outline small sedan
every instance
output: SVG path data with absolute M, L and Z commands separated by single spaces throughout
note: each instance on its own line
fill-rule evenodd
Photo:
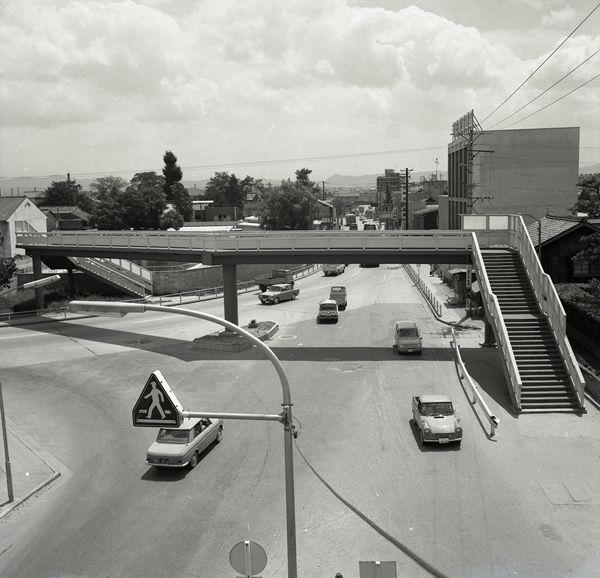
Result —
M 261 292 L 259 295 L 259 300 L 264 304 L 277 304 L 282 301 L 293 300 L 299 295 L 299 289 L 294 289 L 291 284 L 276 284 L 268 287 L 266 291 Z
M 422 444 L 429 443 L 445 444 L 454 442 L 460 445 L 462 438 L 462 429 L 460 422 L 455 413 L 453 405 L 451 401 L 446 395 L 434 395 L 414 396 L 412 400 L 412 410 L 413 420 L 420 433 L 420 439 Z
M 180 468 L 188 466 L 192 469 L 197 465 L 200 454 L 213 443 L 218 443 L 222 440 L 223 419 L 195 418 L 186 418 L 178 428 L 161 428 L 158 433 L 157 440 L 148 448 L 146 463 L 151 466 Z

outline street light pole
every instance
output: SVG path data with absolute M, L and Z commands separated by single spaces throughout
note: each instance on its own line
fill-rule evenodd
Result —
M 297 578 L 297 562 L 294 483 L 293 456 L 293 426 L 291 393 L 288 380 L 280 361 L 275 354 L 264 342 L 235 324 L 215 316 L 200 311 L 140 303 L 89 301 L 71 301 L 68 307 L 71 311 L 96 313 L 100 315 L 115 312 L 123 316 L 129 313 L 142 313 L 148 311 L 154 311 L 172 314 L 179 314 L 204 319 L 218 324 L 247 338 L 264 352 L 275 368 L 280 380 L 282 389 L 282 412 L 280 420 L 284 427 L 285 488 L 286 496 L 287 554 L 288 560 L 288 578 Z
M 57 274 L 51 276 L 36 280 L 28 282 L 10 289 L 2 293 L 0 293 L 0 297 L 5 295 L 13 291 L 16 291 L 22 289 L 39 288 L 46 285 L 54 283 L 61 280 L 61 276 Z

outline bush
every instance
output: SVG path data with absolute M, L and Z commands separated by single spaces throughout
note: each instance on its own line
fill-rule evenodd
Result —
M 586 285 L 565 283 L 556 285 L 557 292 L 565 310 L 567 317 L 567 322 L 592 338 L 600 340 L 600 297 L 597 292 L 597 284 L 590 283 Z

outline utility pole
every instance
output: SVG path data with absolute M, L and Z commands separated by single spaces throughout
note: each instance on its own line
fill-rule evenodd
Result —
M 405 207 L 405 230 L 409 230 L 409 215 L 408 206 L 409 198 L 408 200 L 409 194 L 409 173 L 412 172 L 412 169 L 405 168 L 405 173 L 406 196 Z
M 437 157 L 436 157 L 435 161 L 436 169 L 436 182 L 438 179 L 438 167 L 439 161 Z
M 325 200 L 325 181 L 322 181 L 322 192 L 323 200 Z

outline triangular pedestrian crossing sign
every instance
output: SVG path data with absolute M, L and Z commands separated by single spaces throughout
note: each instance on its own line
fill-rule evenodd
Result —
M 133 425 L 137 427 L 178 427 L 182 421 L 182 414 L 183 408 L 172 391 L 168 384 L 159 370 L 155 370 L 150 375 L 132 411 Z

